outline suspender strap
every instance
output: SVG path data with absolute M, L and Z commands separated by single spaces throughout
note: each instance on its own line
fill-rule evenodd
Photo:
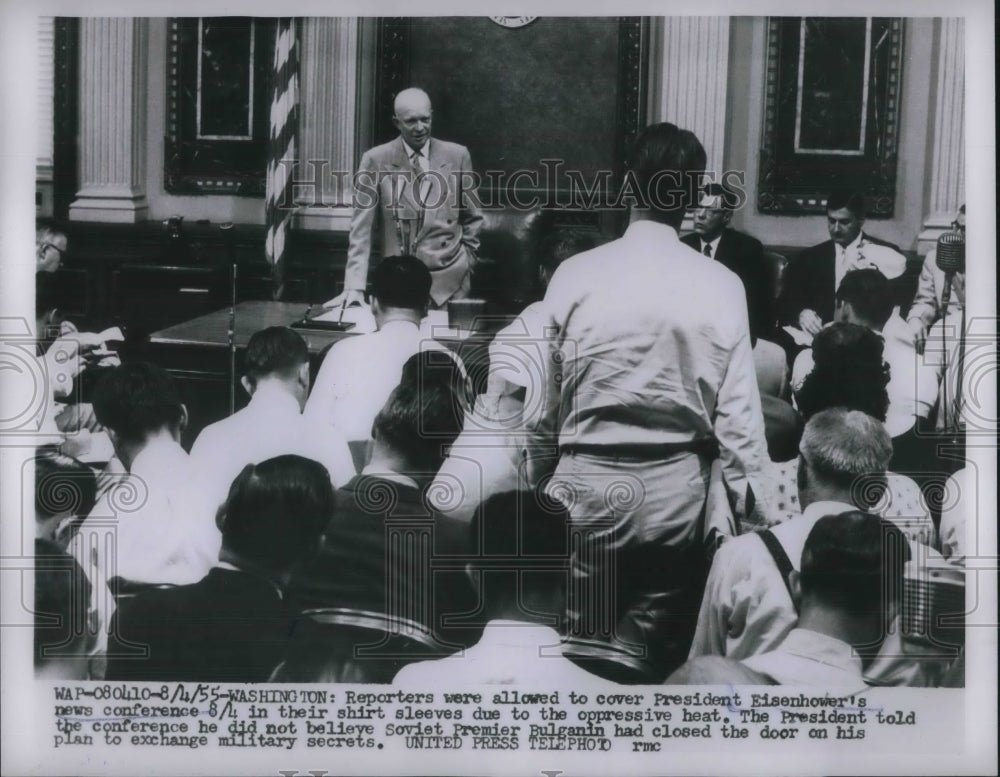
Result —
M 773 533 L 769 530 L 765 530 L 758 533 L 758 535 L 770 553 L 775 564 L 784 582 L 790 598 L 792 595 L 789 579 L 789 574 L 794 568 L 791 561 L 783 547 Z

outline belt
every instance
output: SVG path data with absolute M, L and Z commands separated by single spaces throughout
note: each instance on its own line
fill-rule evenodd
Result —
M 712 437 L 674 443 L 626 443 L 613 445 L 577 443 L 560 447 L 560 455 L 582 454 L 602 458 L 626 458 L 642 460 L 661 460 L 682 453 L 692 453 L 713 459 L 718 457 L 719 451 L 717 440 Z

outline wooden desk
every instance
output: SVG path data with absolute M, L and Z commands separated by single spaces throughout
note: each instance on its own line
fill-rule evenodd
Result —
M 188 346 L 227 349 L 230 314 L 230 308 L 225 308 L 180 324 L 175 325 L 154 333 L 150 337 L 150 344 L 168 346 Z M 238 349 L 244 349 L 253 333 L 272 326 L 287 326 L 303 317 L 309 307 L 303 304 L 266 301 L 248 301 L 237 304 L 235 311 L 234 341 Z M 310 331 L 302 333 L 309 345 L 311 353 L 316 354 L 337 340 L 354 334 L 350 333 Z
M 230 380 L 228 338 L 230 311 L 228 307 L 153 333 L 145 346 L 131 357 L 158 364 L 172 374 L 179 386 L 188 410 L 189 422 L 181 440 L 187 450 L 203 427 L 229 415 L 229 392 Z M 303 317 L 308 308 L 306 304 L 265 301 L 246 301 L 236 305 L 234 336 L 237 375 L 241 377 L 246 346 L 253 333 L 271 326 L 286 326 Z M 492 335 L 456 335 L 452 329 L 434 336 L 462 357 L 471 375 L 486 376 L 481 360 L 488 359 L 488 345 Z M 308 344 L 311 357 L 311 373 L 314 380 L 321 361 L 320 356 L 326 348 L 341 339 L 358 336 L 355 332 L 300 331 Z M 250 398 L 238 384 L 235 390 L 236 410 L 245 407 Z

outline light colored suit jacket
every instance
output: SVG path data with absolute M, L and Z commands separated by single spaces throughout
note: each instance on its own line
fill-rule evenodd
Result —
M 382 257 L 401 254 L 406 238 L 410 235 L 410 252 L 426 264 L 432 273 L 431 298 L 439 307 L 462 288 L 474 263 L 482 217 L 476 197 L 471 160 L 468 150 L 463 146 L 434 138 L 429 141 L 428 171 L 418 179 L 401 138 L 397 139 L 369 150 L 362 156 L 355 182 L 354 206 L 345 276 L 345 289 L 363 290 L 366 285 L 370 258 L 373 252 L 373 232 L 379 230 Z

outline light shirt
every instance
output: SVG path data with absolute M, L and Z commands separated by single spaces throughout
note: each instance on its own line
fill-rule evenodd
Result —
M 703 655 L 717 655 L 741 661 L 751 656 L 775 650 L 796 625 L 799 615 L 770 552 L 759 537 L 747 533 L 723 543 L 714 556 L 706 584 L 690 654 L 691 658 Z M 923 686 L 939 675 L 939 666 L 926 656 L 914 656 L 908 644 L 904 649 L 898 617 L 866 675 L 869 684 Z M 799 517 L 773 527 L 771 531 L 781 544 L 795 569 L 799 569 L 805 541 L 816 522 L 822 517 L 856 510 L 856 506 L 836 501 L 823 501 L 810 504 Z M 911 556 L 929 564 L 942 557 L 932 549 L 910 541 Z
M 938 318 L 941 313 L 941 306 L 946 276 L 936 265 L 936 247 L 928 253 L 922 265 L 914 298 L 907 315 L 907 321 L 912 322 L 917 321 L 925 333 Z M 960 311 L 964 306 L 953 289 L 949 298 L 949 312 L 953 310 Z
M 411 161 L 417 165 L 422 172 L 426 172 L 430 169 L 429 155 L 431 140 L 429 138 L 420 150 L 413 149 L 405 140 L 402 141 L 408 157 Z
M 937 401 L 938 389 L 938 379 L 932 366 L 926 363 L 924 357 L 917 353 L 911 337 L 906 342 L 897 334 L 899 324 L 894 324 L 891 332 L 877 332 L 884 338 L 883 357 L 890 369 L 890 379 L 886 387 L 889 400 L 886 416 L 885 427 L 891 437 L 896 437 L 911 429 L 917 418 L 926 418 Z M 814 367 L 812 349 L 805 349 L 796 357 L 792 372 L 792 394 L 797 394 Z M 902 321 L 896 315 L 891 320 Z
M 99 567 L 101 579 L 106 581 L 116 576 L 138 583 L 183 585 L 199 581 L 217 561 L 222 539 L 200 488 L 201 482 L 187 454 L 179 444 L 159 437 L 145 446 L 132 463 L 131 470 L 101 496 L 79 531 L 89 546 L 78 559 L 85 569 Z M 110 533 L 114 535 L 113 548 L 109 548 L 101 538 Z
M 380 331 L 341 340 L 329 350 L 320 369 L 303 413 L 309 424 L 336 427 L 348 442 L 371 439 L 373 421 L 395 387 L 399 384 L 404 363 L 416 353 L 431 350 L 449 351 L 448 349 L 424 334 L 416 324 L 401 319 L 385 322 Z
M 835 289 L 839 288 L 840 284 L 847 272 L 856 269 L 878 269 L 888 280 L 901 276 L 906 269 L 906 257 L 893 249 L 864 239 L 865 235 L 862 231 L 848 246 L 843 247 L 835 243 Z
M 443 659 L 413 663 L 405 667 L 396 675 L 393 685 L 411 687 L 450 687 L 480 685 L 522 685 L 526 687 L 577 688 L 604 684 L 611 685 L 577 666 L 560 654 L 561 637 L 550 627 L 517 621 L 497 619 L 488 623 L 479 642 L 475 646 Z
M 312 423 L 302 415 L 297 398 L 280 386 L 265 382 L 257 388 L 247 406 L 233 415 L 206 427 L 199 435 L 191 449 L 191 461 L 202 479 L 204 492 L 210 508 L 214 510 L 226 500 L 232 482 L 247 464 L 257 464 L 279 455 L 294 454 L 317 461 L 325 466 L 336 489 L 345 484 L 355 475 L 355 468 L 346 439 L 337 430 Z
M 926 418 L 937 401 L 938 381 L 933 366 L 925 363 L 924 357 L 918 354 L 912 339 L 905 343 L 900 337 L 879 332 L 883 341 L 882 358 L 889 366 L 889 382 L 885 387 L 890 402 L 885 415 L 885 427 L 890 437 L 896 437 L 909 431 L 918 418 Z M 797 395 L 814 367 L 812 348 L 807 348 L 795 357 L 795 363 L 792 367 L 792 393 Z
M 737 512 L 743 511 L 743 497 L 766 458 L 764 424 L 750 343 L 745 291 L 739 276 L 680 242 L 674 228 L 649 221 L 632 222 L 622 238 L 565 260 L 554 273 L 544 300 L 549 344 L 562 360 L 546 359 L 544 406 L 539 420 L 530 419 L 529 455 L 535 451 L 541 463 L 554 440 L 561 445 L 606 446 L 610 456 L 622 444 L 688 444 L 714 436 L 718 441 L 725 482 L 735 496 Z M 532 471 L 532 479 L 544 476 L 541 471 Z
M 701 252 L 704 256 L 705 252 L 705 246 L 707 245 L 711 246 L 709 257 L 715 260 L 720 240 L 721 242 L 722 232 L 717 237 L 712 240 L 707 242 L 703 240 L 700 240 Z
M 855 654 L 851 645 L 831 636 L 807 629 L 793 628 L 775 650 L 742 660 L 745 666 L 770 678 L 780 685 L 809 686 L 856 690 L 863 690 L 867 687 L 862 672 L 861 658 Z

